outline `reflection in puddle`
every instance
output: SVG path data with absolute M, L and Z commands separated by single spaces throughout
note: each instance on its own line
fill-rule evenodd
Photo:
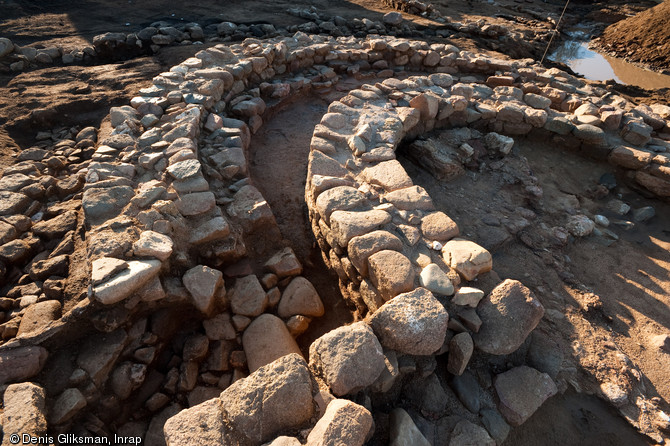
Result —
M 629 84 L 648 89 L 654 89 L 670 87 L 670 76 L 661 74 L 640 68 L 621 59 L 603 55 L 588 48 L 588 41 L 578 40 L 567 40 L 556 51 L 549 56 L 550 60 L 564 63 L 570 67 L 574 72 L 582 75 L 588 79 L 602 81 L 613 79 L 622 84 Z M 581 37 L 581 33 L 575 33 L 575 37 Z

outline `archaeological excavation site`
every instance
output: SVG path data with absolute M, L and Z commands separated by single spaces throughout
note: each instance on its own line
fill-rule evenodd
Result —
M 0 15 L 0 444 L 195 446 L 409 446 L 662 445 L 670 441 L 670 68 L 670 1 L 517 0 L 353 0 L 148 2 L 1 0 Z

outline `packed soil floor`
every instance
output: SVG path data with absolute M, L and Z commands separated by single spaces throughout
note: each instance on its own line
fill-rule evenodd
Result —
M 556 444 L 615 445 L 654 444 L 639 433 L 612 407 L 593 395 L 598 381 L 621 372 L 602 350 L 622 351 L 642 372 L 645 388 L 661 400 L 660 408 L 670 410 L 670 356 L 651 345 L 651 337 L 670 331 L 670 204 L 644 196 L 606 163 L 589 160 L 539 139 L 522 139 L 506 163 L 527 165 L 545 192 L 541 202 L 529 201 L 518 182 L 507 178 L 504 167 L 497 170 L 484 166 L 448 183 L 440 182 L 401 153 L 399 158 L 416 184 L 426 188 L 437 206 L 467 230 L 465 235 L 493 252 L 496 272 L 503 278 L 518 279 L 532 289 L 549 313 L 537 329 L 555 343 L 556 355 L 574 364 L 578 378 L 565 392 L 549 400 L 528 422 L 513 431 L 505 444 L 516 445 Z M 90 45 L 94 35 L 110 31 L 131 32 L 157 21 L 193 21 L 205 25 L 226 20 L 238 23 L 270 23 L 281 27 L 305 21 L 286 13 L 287 8 L 312 6 L 333 16 L 379 19 L 390 9 L 379 0 L 251 1 L 246 0 L 185 2 L 85 0 L 81 2 L 0 0 L 0 34 L 21 45 L 34 44 L 80 47 Z M 12 164 L 20 151 L 31 146 L 38 131 L 91 125 L 102 126 L 111 106 L 127 104 L 140 88 L 150 85 L 151 78 L 203 48 L 195 46 L 166 47 L 151 56 L 85 66 L 55 66 L 19 73 L 0 73 L 0 169 Z M 330 103 L 358 85 L 356 81 L 344 81 L 329 96 L 304 95 L 277 112 L 252 139 L 250 175 L 272 208 L 284 239 L 289 241 L 305 268 L 304 275 L 316 286 L 326 306 L 326 316 L 315 321 L 298 342 L 304 350 L 322 334 L 353 319 L 339 295 L 336 276 L 325 268 L 310 228 L 303 196 L 311 133 Z M 488 21 L 521 30 L 552 30 L 553 23 L 537 17 L 559 17 L 564 1 L 541 0 L 481 2 L 469 0 L 437 0 L 433 4 L 452 21 Z M 545 243 L 540 235 L 542 225 L 554 226 L 580 208 L 615 219 L 625 219 L 608 210 L 607 203 L 615 199 L 623 200 L 634 209 L 653 205 L 657 216 L 646 222 L 611 228 L 620 239 L 612 244 L 594 236 L 558 247 Z M 575 1 L 570 21 L 588 13 L 590 19 L 606 24 L 626 18 L 633 10 L 624 2 Z M 641 42 L 649 43 L 638 61 L 667 66 L 670 50 L 655 43 L 655 37 L 667 39 L 667 26 L 640 36 Z M 514 49 L 494 48 L 483 39 L 455 35 L 448 40 L 460 48 L 497 55 L 514 54 Z M 669 92 L 614 86 L 620 93 L 639 102 L 668 101 Z M 521 207 L 529 225 L 513 235 L 490 222 L 515 216 Z M 616 46 L 628 45 L 619 38 L 632 27 L 624 22 L 604 34 Z M 599 180 L 606 172 L 615 175 L 617 186 L 606 194 L 597 193 Z M 440 26 L 432 20 L 405 14 L 405 18 L 420 26 Z M 545 49 L 540 47 L 523 57 L 538 57 Z M 640 2 L 639 9 L 653 6 L 655 2 Z M 670 1 L 656 8 L 667 12 Z

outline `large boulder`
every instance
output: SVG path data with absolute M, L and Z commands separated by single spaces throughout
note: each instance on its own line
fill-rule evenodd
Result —
M 370 324 L 384 347 L 403 353 L 417 355 L 428 355 L 432 354 L 441 348 L 444 342 L 448 321 L 448 314 L 441 303 L 426 288 L 418 288 L 411 292 L 400 294 L 380 307 L 373 315 L 370 320 Z
M 263 314 L 252 321 L 245 331 L 242 338 L 242 343 L 247 360 L 248 366 L 251 372 L 284 356 L 293 353 L 301 355 L 301 351 L 282 320 L 271 314 Z
M 391 412 L 390 419 L 390 442 L 389 446 L 430 446 L 430 444 L 419 430 L 410 416 L 404 409 L 396 408 Z
M 385 367 L 383 350 L 378 340 L 368 325 L 363 322 L 358 322 L 351 325 L 340 327 L 327 333 L 313 342 L 310 347 L 310 368 L 328 384 L 334 395 L 341 396 L 349 394 L 362 389 L 374 383 Z
M 225 444 L 234 444 L 234 438 L 227 428 L 224 422 L 222 401 L 217 397 L 180 412 L 167 420 L 163 429 L 167 446 L 183 446 L 187 445 L 200 446 L 211 446 Z
M 45 416 L 45 393 L 44 389 L 37 385 L 32 383 L 22 383 L 18 384 L 10 384 L 4 392 L 3 403 L 4 410 L 0 418 L 4 436 L 3 446 L 11 444 L 9 440 L 11 435 L 16 434 L 20 435 L 25 434 L 33 436 L 41 436 L 46 434 L 47 430 L 47 424 Z
M 328 405 L 325 413 L 313 428 L 308 437 L 307 444 L 311 446 L 337 446 L 341 445 L 354 446 L 363 446 L 373 423 L 372 415 L 366 408 L 348 400 L 342 399 L 334 399 Z
M 496 442 L 492 439 L 484 428 L 469 421 L 465 420 L 462 420 L 457 423 L 452 432 L 450 437 L 449 446 L 495 446 Z
M 304 359 L 296 354 L 290 354 L 260 368 L 245 379 L 236 381 L 221 394 L 223 416 L 228 425 L 238 438 L 239 444 L 260 444 L 271 440 L 281 431 L 298 428 L 309 420 L 314 414 L 315 409 L 312 395 L 314 390 L 312 377 Z
M 23 381 L 32 377 L 39 373 L 44 365 L 48 356 L 48 352 L 45 348 L 37 346 L 29 346 L 13 349 L 8 349 L 0 352 L 0 385 L 10 382 L 17 381 Z
M 371 281 L 379 291 L 384 300 L 389 300 L 401 293 L 412 290 L 414 286 L 415 272 L 413 266 L 408 258 L 399 252 L 390 250 L 383 250 L 371 255 L 368 259 L 368 267 Z
M 518 349 L 538 323 L 544 314 L 544 307 L 528 288 L 516 280 L 507 279 L 493 289 L 489 295 L 480 301 L 477 309 L 479 317 L 482 321 L 482 326 L 478 333 L 473 334 L 476 347 L 484 352 L 497 355 L 503 355 L 511 353 Z
M 514 426 L 518 426 L 525 422 L 547 399 L 557 393 L 557 388 L 550 376 L 527 366 L 520 366 L 498 375 L 495 380 L 494 386 L 499 399 L 499 409 L 508 423 Z

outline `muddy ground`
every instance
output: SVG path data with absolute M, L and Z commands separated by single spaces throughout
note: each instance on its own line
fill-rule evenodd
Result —
M 665 1 L 660 4 L 635 16 L 624 19 L 608 27 L 599 40 L 599 47 L 608 53 L 627 60 L 645 65 L 657 70 L 670 74 L 670 27 L 666 24 L 670 18 L 670 2 Z
M 505 183 L 501 172 L 488 169 L 473 170 L 451 183 L 441 183 L 407 159 L 400 158 L 415 182 L 428 190 L 438 206 L 464 228 L 467 236 L 491 250 L 500 277 L 519 279 L 529 286 L 552 313 L 538 328 L 556 342 L 564 361 L 573 362 L 580 378 L 562 395 L 549 400 L 523 427 L 514 430 L 506 444 L 521 445 L 550 444 L 628 445 L 652 443 L 648 438 L 638 434 L 614 409 L 593 395 L 596 380 L 622 372 L 599 356 L 604 348 L 623 352 L 642 371 L 645 387 L 660 398 L 663 410 L 670 399 L 670 356 L 649 345 L 650 337 L 670 330 L 670 205 L 645 197 L 627 186 L 624 178 L 617 177 L 617 187 L 605 196 L 594 197 L 593 191 L 603 173 L 617 174 L 610 165 L 585 159 L 540 140 L 522 140 L 509 162 L 527 163 L 544 191 L 542 202 L 529 202 L 517 185 Z M 91 45 L 93 35 L 111 31 L 132 32 L 159 20 L 195 22 L 205 25 L 226 20 L 238 23 L 270 22 L 278 27 L 304 22 L 284 11 L 289 7 L 314 6 L 328 14 L 377 20 L 389 9 L 378 0 L 328 1 L 201 1 L 194 5 L 177 2 L 88 0 L 79 2 L 0 0 L 0 34 L 18 43 L 80 47 Z M 16 74 L 0 74 L 0 168 L 11 164 L 19 151 L 33 145 L 37 132 L 62 127 L 100 126 L 112 105 L 126 104 L 155 75 L 200 50 L 202 46 L 162 48 L 158 53 L 120 62 L 83 66 L 57 66 Z M 252 141 L 251 176 L 273 209 L 284 238 L 289 241 L 306 267 L 305 276 L 316 285 L 327 307 L 327 315 L 299 339 L 303 347 L 328 330 L 352 320 L 339 295 L 336 277 L 325 269 L 309 227 L 303 195 L 310 135 L 331 101 L 357 85 L 346 80 L 329 96 L 302 96 L 274 115 Z M 541 244 L 535 234 L 543 224 L 558 225 L 572 212 L 582 208 L 614 218 L 605 204 L 616 197 L 636 208 L 652 205 L 657 216 L 630 229 L 612 228 L 620 239 L 611 245 L 594 236 L 558 247 Z M 564 1 L 502 1 L 442 0 L 434 2 L 442 14 L 454 21 L 476 21 L 482 19 L 523 31 L 550 30 L 554 25 L 541 17 L 559 18 Z M 566 19 L 573 22 L 586 15 L 606 26 L 656 2 L 635 3 L 575 1 Z M 535 214 L 527 228 L 506 238 L 482 223 L 483 215 L 511 215 L 521 206 Z M 487 40 L 458 34 L 449 40 L 461 48 L 500 55 L 506 48 L 493 48 Z M 668 92 L 646 91 L 629 87 L 615 87 L 621 92 L 642 102 L 668 99 Z M 584 310 L 584 295 L 596 294 L 601 303 L 596 312 Z M 406 14 L 404 18 L 424 27 L 440 24 Z

